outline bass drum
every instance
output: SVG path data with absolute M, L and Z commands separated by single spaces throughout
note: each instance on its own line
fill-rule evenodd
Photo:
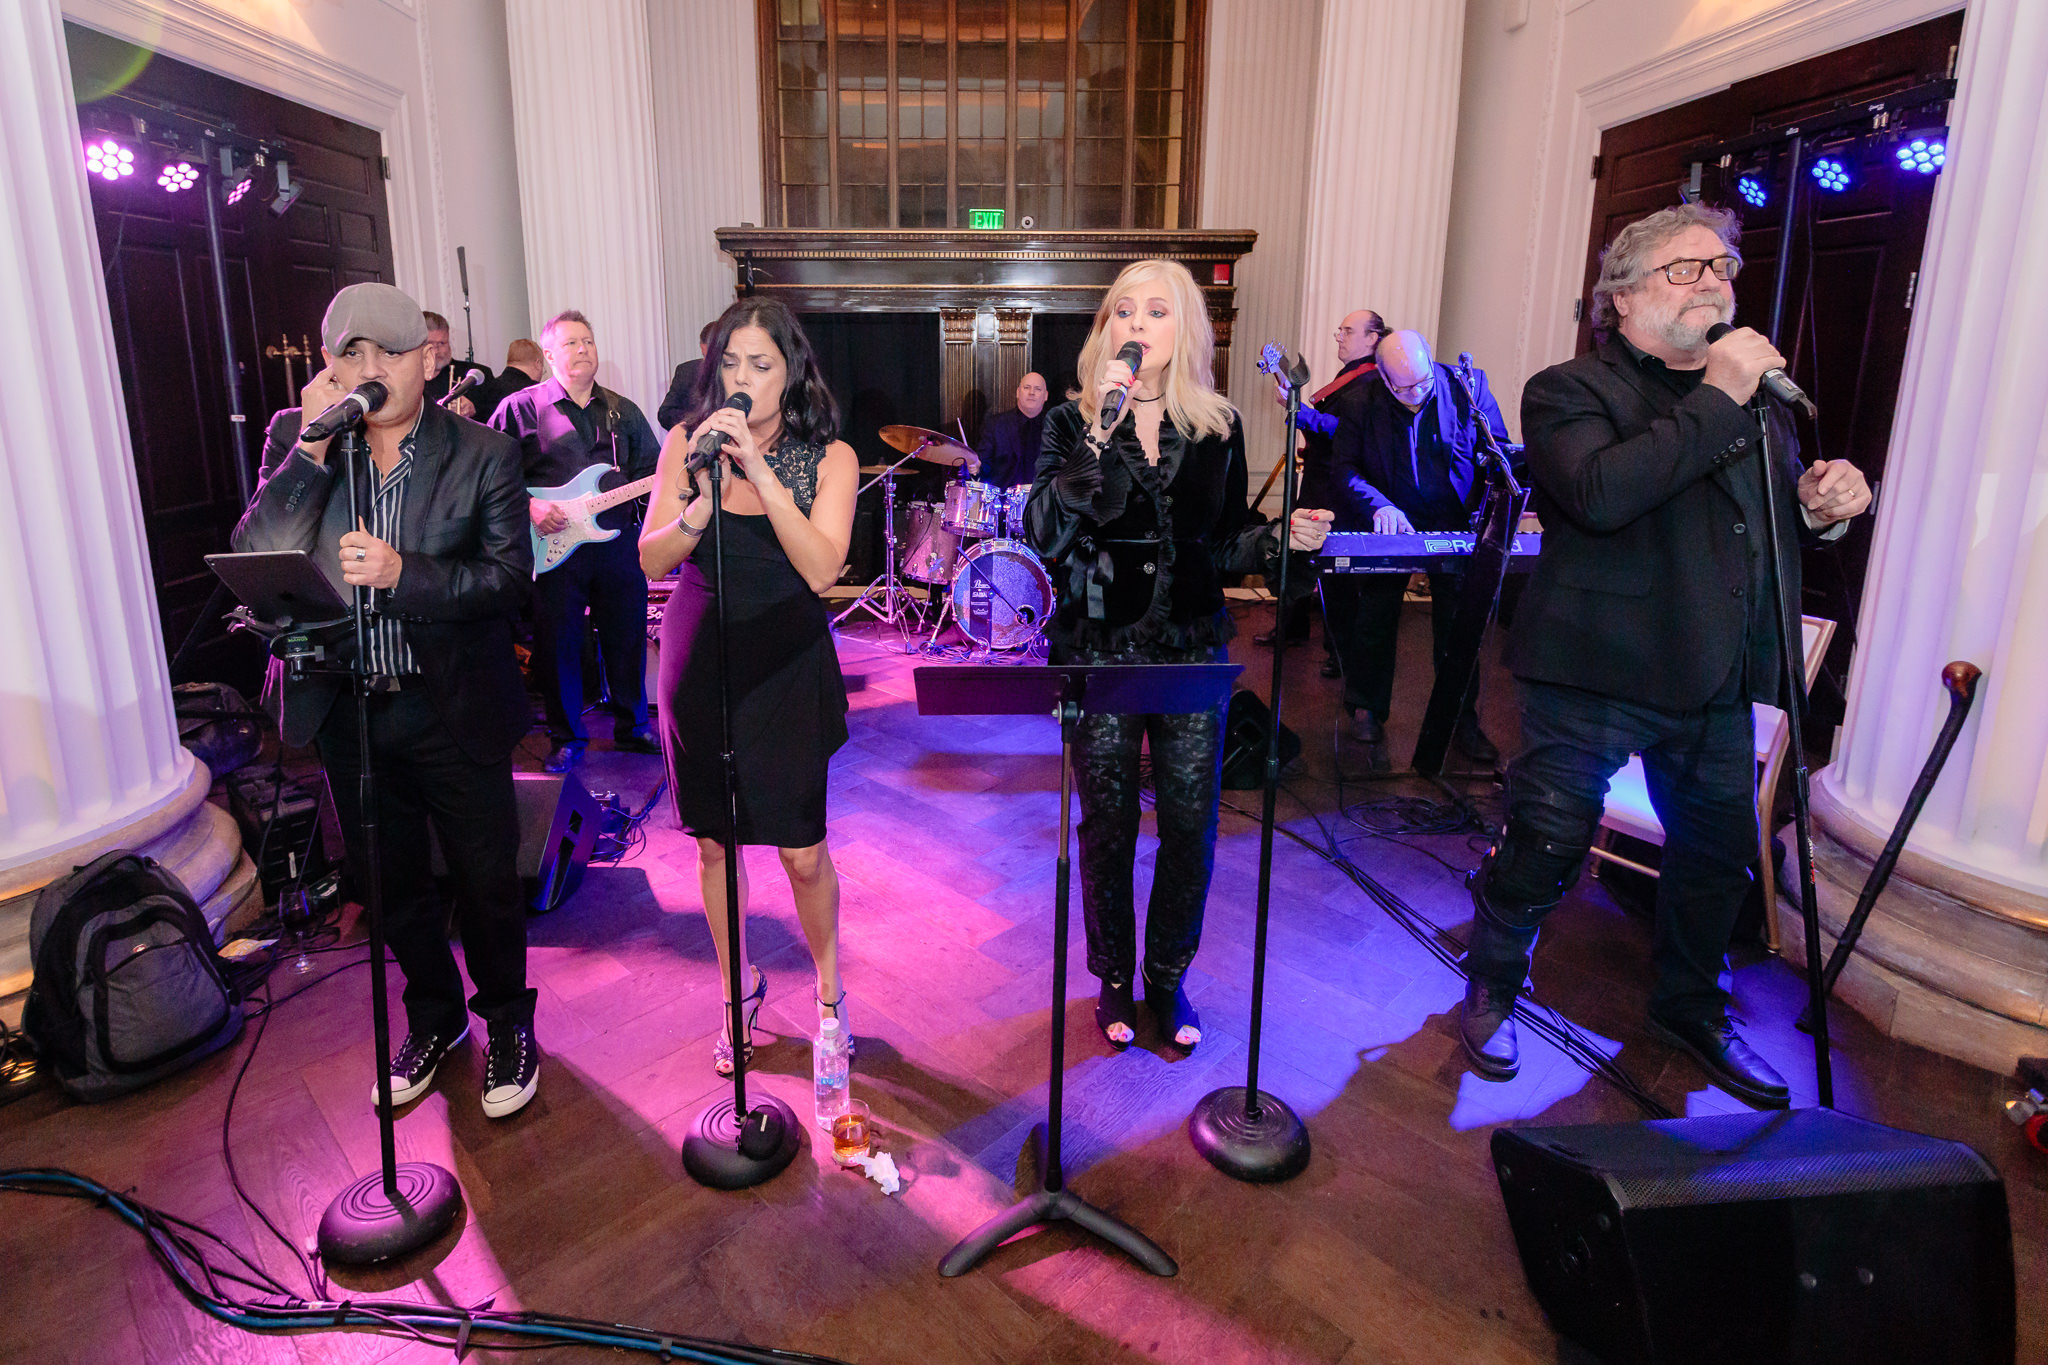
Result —
M 1003 650 L 1023 648 L 1039 640 L 1056 603 L 1050 578 L 1034 553 L 1020 541 L 990 540 L 975 544 L 965 551 L 951 585 L 950 596 L 955 619 L 963 634 L 980 645 Z

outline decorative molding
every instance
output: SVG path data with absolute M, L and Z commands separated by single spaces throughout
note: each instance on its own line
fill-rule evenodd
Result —
M 971 307 L 941 307 L 938 311 L 940 321 L 942 346 L 971 346 L 975 339 L 977 327 L 978 309 Z
M 999 307 L 993 310 L 996 321 L 998 345 L 1006 347 L 1022 347 L 1030 345 L 1033 312 L 1028 309 L 1006 308 Z

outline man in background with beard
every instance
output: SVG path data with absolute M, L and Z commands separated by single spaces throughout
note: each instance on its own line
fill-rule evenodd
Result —
M 1765 372 L 1787 364 L 1765 336 L 1742 327 L 1708 344 L 1709 328 L 1733 320 L 1740 223 L 1726 210 L 1684 203 L 1626 227 L 1605 254 L 1593 297 L 1597 350 L 1537 374 L 1525 387 L 1521 417 L 1545 544 L 1519 608 L 1504 661 L 1519 683 L 1524 748 L 1507 769 L 1507 824 L 1470 879 L 1475 905 L 1459 1031 L 1472 1068 L 1488 1080 L 1513 1077 L 1519 1062 L 1512 1012 L 1542 920 L 1576 881 L 1600 820 L 1610 777 L 1639 752 L 1653 805 L 1667 833 L 1656 899 L 1650 1031 L 1694 1057 L 1713 1084 L 1758 1109 L 1789 1106 L 1786 1081 L 1734 1031 L 1719 976 L 1757 851 L 1753 701 L 1785 706 L 1757 422 L 1747 409 Z M 1788 420 L 1773 411 L 1771 447 L 1785 474 L 1778 482 L 1781 522 L 1822 540 L 1838 538 L 1872 498 L 1863 474 L 1840 459 L 1801 467 Z M 1800 600 L 1798 544 L 1787 544 L 1778 567 L 1793 602 Z

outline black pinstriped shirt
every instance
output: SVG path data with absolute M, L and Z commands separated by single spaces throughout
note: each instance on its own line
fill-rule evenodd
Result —
M 401 442 L 399 459 L 387 475 L 377 479 L 374 465 L 370 465 L 373 490 L 368 528 L 374 537 L 395 547 L 399 537 L 405 496 L 408 488 L 419 424 L 417 418 L 413 428 Z M 380 609 L 389 595 L 388 591 L 371 589 L 367 606 L 376 614 L 370 622 L 368 671 L 373 675 L 401 676 L 419 672 L 398 616 L 382 614 Z

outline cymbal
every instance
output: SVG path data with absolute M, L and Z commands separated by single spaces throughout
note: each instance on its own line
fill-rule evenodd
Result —
M 979 456 L 945 433 L 910 425 L 891 425 L 880 428 L 878 434 L 883 441 L 894 449 L 932 463 L 955 466 L 979 463 Z

